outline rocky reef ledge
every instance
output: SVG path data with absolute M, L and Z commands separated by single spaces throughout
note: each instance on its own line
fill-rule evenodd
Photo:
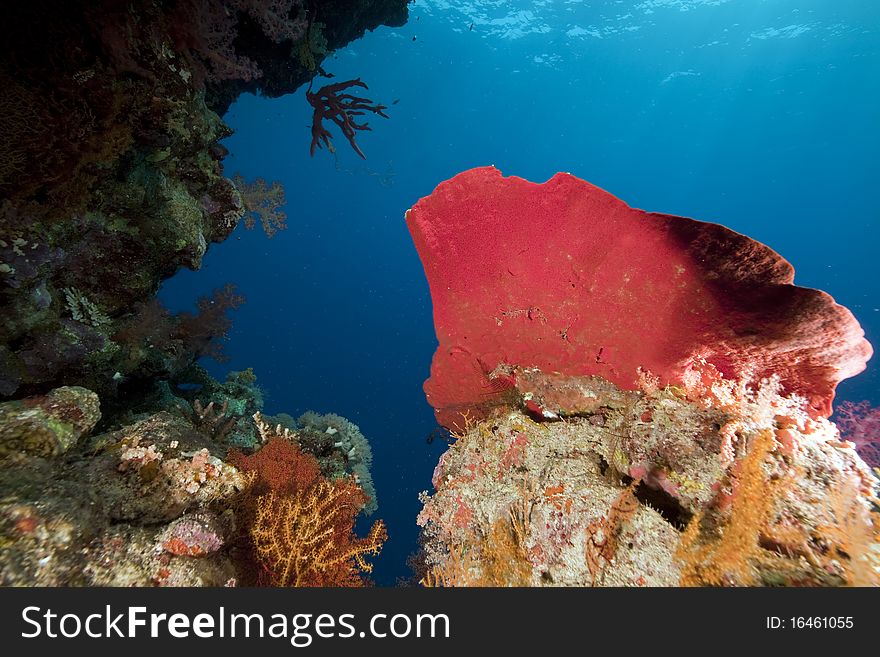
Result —
M 250 371 L 231 373 L 225 382 L 215 381 L 195 364 L 201 356 L 219 357 L 229 322 L 226 312 L 244 301 L 230 285 L 200 299 L 197 312 L 171 315 L 154 298 L 161 282 L 182 268 L 198 269 L 210 244 L 225 240 L 238 225 L 262 223 L 270 237 L 284 222 L 282 188 L 225 173 L 223 139 L 232 133 L 221 117 L 241 92 L 281 96 L 324 74 L 321 63 L 335 50 L 381 25 L 402 25 L 407 19 L 407 0 L 98 0 L 94 1 L 37 0 L 9 5 L 0 26 L 0 311 L 0 585 L 220 585 L 240 583 L 284 585 L 362 585 L 386 534 L 379 520 L 364 539 L 353 534 L 355 517 L 376 509 L 368 443 L 355 425 L 336 415 L 263 418 L 261 394 Z M 285 526 L 298 526 L 303 543 L 284 542 Z
M 442 457 L 432 477 L 436 493 L 424 496 L 419 522 L 423 526 L 429 582 L 446 585 L 711 586 L 808 586 L 877 585 L 880 563 L 874 475 L 828 420 L 811 420 L 770 382 L 756 392 L 737 389 L 720 379 L 707 387 L 649 387 L 638 391 L 624 391 L 598 377 L 565 380 L 570 392 L 575 386 L 584 401 L 575 412 L 548 419 L 530 412 L 525 399 L 519 408 L 469 426 Z M 546 378 L 536 371 L 528 373 L 533 381 Z M 552 387 L 561 385 L 559 376 L 550 378 Z
M 0 30 L 4 46 L 0 55 L 0 359 L 0 399 L 42 394 L 60 385 L 82 385 L 98 393 L 109 411 L 112 399 L 130 396 L 159 378 L 169 378 L 204 354 L 212 337 L 222 337 L 223 327 L 203 312 L 197 321 L 171 321 L 153 299 L 161 281 L 182 268 L 198 269 L 210 244 L 225 240 L 246 213 L 262 211 L 248 197 L 268 187 L 223 172 L 226 150 L 220 141 L 231 134 L 221 115 L 242 91 L 274 96 L 292 92 L 320 73 L 323 60 L 337 49 L 381 25 L 401 25 L 407 20 L 407 0 L 331 0 L 324 2 L 241 0 L 102 0 L 94 1 L 36 0 L 7 7 Z M 235 296 L 221 291 L 214 298 L 229 306 Z M 270 230 L 279 217 L 260 217 Z
M 371 448 L 357 426 L 338 416 L 307 413 L 297 420 L 285 415 L 269 418 L 261 415 L 262 396 L 251 371 L 232 373 L 222 385 L 203 375 L 199 397 L 161 384 L 148 412 L 131 414 L 118 429 L 92 433 L 101 416 L 97 394 L 82 387 L 62 387 L 41 396 L 0 403 L 0 585 L 220 586 L 241 584 L 300 585 L 362 585 L 371 567 L 364 556 L 378 553 L 385 536 L 382 522 L 377 520 L 370 535 L 362 540 L 352 533 L 356 515 L 376 510 L 375 493 L 370 476 Z M 274 553 L 281 544 L 283 559 L 295 559 L 299 574 L 295 582 L 285 575 L 284 565 Z M 302 545 L 284 544 L 285 527 L 295 528 Z M 323 535 L 323 540 L 310 542 L 309 528 Z

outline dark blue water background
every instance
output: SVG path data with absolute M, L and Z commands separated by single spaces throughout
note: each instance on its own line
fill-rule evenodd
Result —
M 425 440 L 435 425 L 421 389 L 435 345 L 427 283 L 403 220 L 404 211 L 441 181 L 473 166 L 495 164 L 505 173 L 539 181 L 565 170 L 607 189 L 636 207 L 718 222 L 769 244 L 796 266 L 798 284 L 824 289 L 855 312 L 873 343 L 880 344 L 880 291 L 878 287 L 880 151 L 880 3 L 863 0 L 658 0 L 639 2 L 453 2 L 418 0 L 405 28 L 382 28 L 338 52 L 323 64 L 339 80 L 360 77 L 371 86 L 366 95 L 390 106 L 390 120 L 370 119 L 373 130 L 358 137 L 368 159 L 362 162 L 337 134 L 337 157 L 324 150 L 309 158 L 311 110 L 302 90 L 278 100 L 243 96 L 224 117 L 237 133 L 228 140 L 227 172 L 282 181 L 287 191 L 289 228 L 272 239 L 239 227 L 229 241 L 211 247 L 201 271 L 180 273 L 164 285 L 161 296 L 172 309 L 192 308 L 195 298 L 231 280 L 248 299 L 235 314 L 227 365 L 207 365 L 221 379 L 228 369 L 254 368 L 267 395 L 267 413 L 336 412 L 356 422 L 373 444 L 379 504 L 391 536 L 376 565 L 375 580 L 386 585 L 407 574 L 405 556 L 416 549 L 417 492 L 430 488 L 430 474 L 445 444 Z M 875 366 L 840 387 L 840 397 L 880 403 L 880 368 Z

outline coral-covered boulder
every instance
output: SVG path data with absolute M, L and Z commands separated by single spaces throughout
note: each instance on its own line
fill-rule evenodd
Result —
M 188 420 L 164 411 L 118 430 L 95 437 L 88 446 L 94 455 L 70 466 L 73 478 L 101 491 L 106 514 L 114 521 L 147 524 L 165 523 L 176 519 L 186 512 L 196 510 L 216 501 L 229 499 L 248 486 L 246 478 L 234 467 L 217 456 L 223 448 L 213 443 L 209 437 L 193 428 Z
M 519 408 L 470 425 L 447 450 L 434 472 L 434 495 L 423 494 L 418 522 L 423 528 L 424 583 L 451 586 L 831 586 L 880 584 L 880 517 L 874 492 L 880 482 L 828 419 L 811 419 L 796 400 L 781 396 L 776 382 L 763 382 L 755 392 L 741 389 L 734 381 L 716 382 L 712 388 L 692 400 L 679 386 L 633 391 L 622 390 L 594 376 L 578 381 L 583 392 L 594 391 L 599 404 L 590 415 L 536 422 Z M 550 376 L 548 386 L 560 380 Z
M 0 403 L 0 455 L 17 452 L 46 456 L 53 456 L 64 453 L 77 444 L 81 438 L 92 430 L 101 417 L 98 395 L 88 389 L 76 386 L 67 386 L 52 390 L 46 395 L 31 397 L 21 400 Z
M 634 209 L 607 192 L 569 174 L 559 173 L 542 185 L 502 174 L 491 166 L 466 171 L 441 184 L 407 213 L 407 222 L 425 269 L 433 302 L 438 345 L 424 390 L 442 426 L 463 429 L 465 416 L 478 417 L 509 402 L 504 394 L 516 385 L 515 368 L 532 368 L 574 376 L 599 376 L 624 389 L 636 389 L 641 376 L 655 377 L 661 385 L 676 385 L 685 381 L 695 362 L 706 362 L 728 379 L 780 377 L 785 395 L 801 395 L 813 417 L 828 417 L 837 382 L 861 372 L 872 351 L 853 315 L 823 292 L 793 285 L 793 266 L 768 247 L 720 225 Z
M 224 544 L 224 528 L 215 514 L 207 511 L 203 511 L 185 515 L 169 524 L 161 536 L 159 544 L 161 549 L 170 554 L 181 556 L 201 557 L 217 552 Z

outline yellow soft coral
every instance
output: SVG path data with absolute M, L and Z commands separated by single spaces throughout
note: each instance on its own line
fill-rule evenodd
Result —
M 700 513 L 692 519 L 682 536 L 677 556 L 683 565 L 681 583 L 685 585 L 708 585 L 713 586 L 734 584 L 751 585 L 756 583 L 756 563 L 763 555 L 760 545 L 760 536 L 768 523 L 773 504 L 775 491 L 766 480 L 763 469 L 764 460 L 774 447 L 772 431 L 766 430 L 757 434 L 751 447 L 741 464 L 730 514 L 725 524 L 709 532 L 710 539 L 706 540 L 703 530 L 703 517 Z
M 365 555 L 378 553 L 387 536 L 384 523 L 380 521 L 375 522 L 366 538 L 358 539 L 352 532 L 354 518 L 359 508 L 352 496 L 362 495 L 359 489 L 345 481 L 329 482 L 321 478 L 314 486 L 289 496 L 279 496 L 273 492 L 257 498 L 255 519 L 250 531 L 256 555 L 268 573 L 269 583 L 275 586 L 349 586 L 363 584 L 359 574 L 371 572 L 373 566 L 364 559 Z

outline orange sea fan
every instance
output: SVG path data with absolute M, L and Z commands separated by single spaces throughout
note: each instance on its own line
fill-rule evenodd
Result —
M 366 561 L 365 556 L 378 553 L 387 536 L 384 524 L 381 520 L 374 523 L 367 537 L 358 539 L 352 532 L 355 517 L 362 504 L 363 493 L 349 480 L 341 480 L 332 483 L 321 478 L 313 487 L 284 498 L 272 492 L 257 498 L 255 519 L 250 531 L 256 556 L 263 568 L 269 584 L 275 586 L 359 586 L 364 584 L 360 574 L 372 572 L 372 565 Z

